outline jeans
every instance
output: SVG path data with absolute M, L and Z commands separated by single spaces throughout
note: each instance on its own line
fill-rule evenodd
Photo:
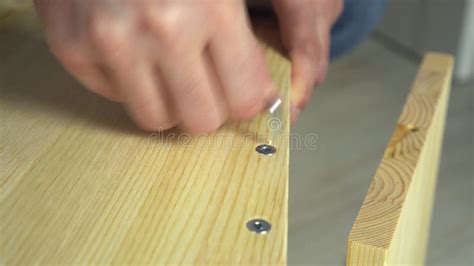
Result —
M 378 22 L 381 18 L 383 14 L 388 1 L 389 0 L 344 0 L 345 4 L 343 12 L 333 27 L 331 33 L 331 39 L 330 56 L 332 60 L 349 51 L 366 38 L 370 32 L 372 32 Z

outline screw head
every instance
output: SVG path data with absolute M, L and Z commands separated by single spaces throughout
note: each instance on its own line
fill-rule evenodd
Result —
M 271 225 L 268 221 L 261 219 L 253 219 L 249 221 L 248 221 L 246 225 L 248 230 L 249 230 L 254 233 L 259 234 L 267 234 L 271 229 Z
M 276 149 L 275 147 L 269 144 L 261 144 L 257 146 L 255 150 L 259 153 L 263 155 L 270 155 L 275 154 L 277 150 Z

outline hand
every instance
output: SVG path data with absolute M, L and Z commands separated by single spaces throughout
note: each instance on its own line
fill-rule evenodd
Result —
M 332 26 L 341 13 L 343 6 L 343 0 L 273 0 L 273 4 L 278 17 L 282 34 L 283 43 L 289 53 L 292 64 L 292 121 L 296 120 L 299 113 L 308 102 L 311 96 L 314 86 L 318 85 L 324 81 L 328 67 L 329 57 L 330 31 Z
M 268 99 L 275 91 L 266 68 L 264 57 L 249 25 L 244 2 L 240 0 L 227 0 L 223 1 L 207 0 L 194 1 L 180 0 L 35 0 L 35 6 L 44 23 L 47 36 L 52 51 L 68 71 L 92 91 L 109 99 L 122 102 L 138 125 L 147 130 L 163 130 L 179 125 L 190 132 L 206 132 L 215 130 L 228 119 L 238 120 L 252 118 L 264 108 Z

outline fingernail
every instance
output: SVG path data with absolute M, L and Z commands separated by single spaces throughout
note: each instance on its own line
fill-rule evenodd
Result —
M 298 119 L 301 112 L 301 109 L 297 108 L 299 107 L 292 106 L 291 109 L 291 119 L 290 119 L 292 124 L 296 123 Z
M 301 82 L 297 80 L 295 80 L 293 84 L 291 94 L 292 92 L 292 97 L 293 101 L 298 102 L 303 98 L 304 92 L 304 88 Z

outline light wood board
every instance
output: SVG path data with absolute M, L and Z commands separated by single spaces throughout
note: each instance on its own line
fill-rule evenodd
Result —
M 37 33 L 37 21 L 29 18 L 16 27 L 6 28 L 0 34 L 1 139 L 0 214 L 0 264 L 144 264 L 285 264 L 287 244 L 288 157 L 290 63 L 286 58 L 269 45 L 264 45 L 272 76 L 284 100 L 279 133 L 268 139 L 267 115 L 263 114 L 250 122 L 228 125 L 212 135 L 189 136 L 173 131 L 162 134 L 148 134 L 137 130 L 120 106 L 106 101 L 81 88 L 56 62 Z M 272 223 L 272 229 L 267 235 L 257 235 L 246 229 L 246 222 L 254 218 L 263 218 Z M 271 140 L 278 150 L 274 156 L 263 156 L 255 152 L 255 146 Z M 265 28 L 257 28 L 264 35 L 270 33 Z
M 430 53 L 425 57 L 398 123 L 364 201 L 349 236 L 347 261 L 347 265 L 419 265 L 424 263 L 435 186 L 444 129 L 444 125 L 451 82 L 453 60 L 451 56 L 442 54 Z

